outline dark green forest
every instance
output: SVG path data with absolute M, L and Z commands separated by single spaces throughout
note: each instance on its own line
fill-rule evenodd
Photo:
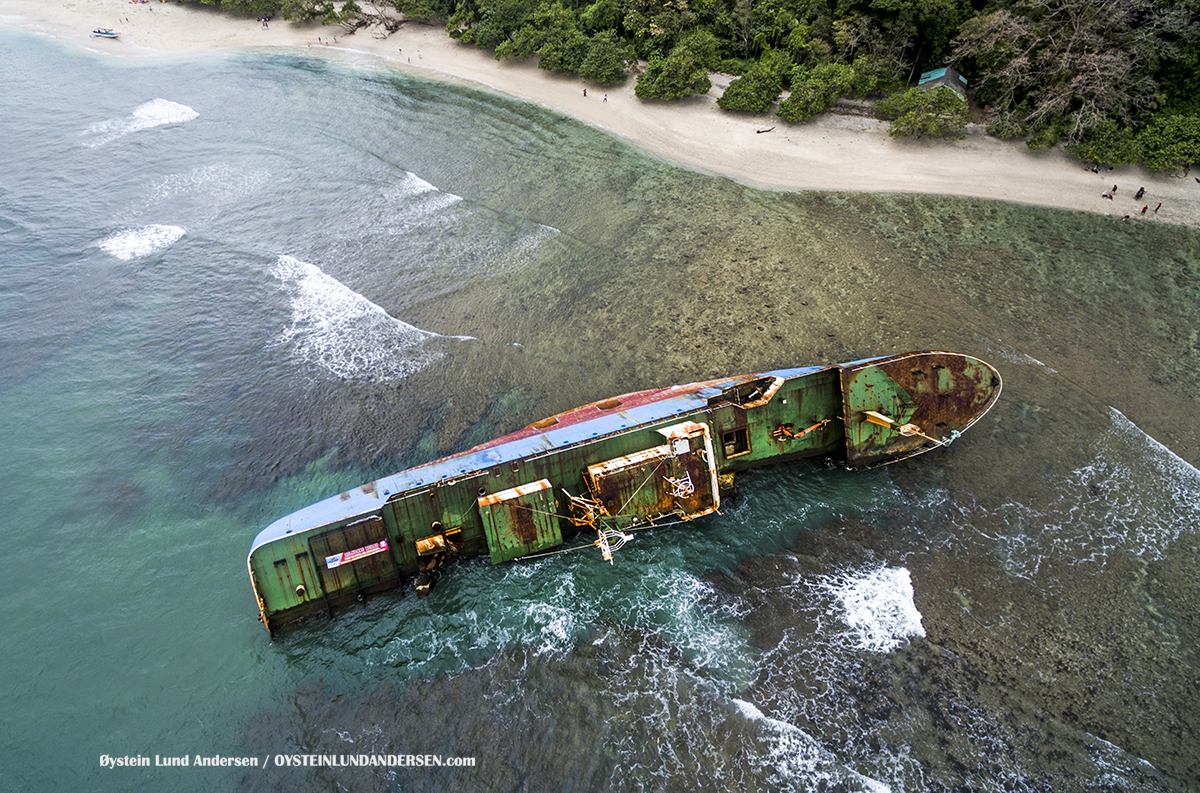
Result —
M 221 6 L 223 10 L 329 24 L 385 35 L 406 23 L 444 24 L 450 36 L 505 58 L 536 58 L 539 68 L 574 75 L 601 87 L 635 79 L 635 94 L 645 100 L 667 101 L 709 91 L 714 71 L 737 76 L 717 102 L 727 112 L 775 115 L 793 124 L 826 112 L 842 97 L 876 99 L 875 112 L 892 120 L 891 135 L 913 137 L 955 135 L 973 120 L 985 123 L 990 134 L 1044 150 L 1061 143 L 1083 161 L 1114 165 L 1141 164 L 1154 171 L 1184 172 L 1200 161 L 1200 0 L 594 0 L 346 0 L 186 0 Z M 969 80 L 966 100 L 950 88 L 915 88 L 919 74 L 948 65 Z

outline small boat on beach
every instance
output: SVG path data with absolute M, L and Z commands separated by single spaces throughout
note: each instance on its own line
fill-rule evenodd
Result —
M 104 28 L 97 28 L 91 32 L 90 37 L 93 38 L 118 39 L 120 35 L 111 29 Z
M 609 563 L 636 529 L 688 521 L 717 512 L 737 473 L 754 467 L 804 458 L 826 458 L 852 469 L 871 468 L 947 446 L 991 408 L 1003 389 L 999 372 L 979 359 L 957 353 L 928 351 L 866 359 L 838 365 L 801 367 L 641 391 L 599 401 L 542 420 L 474 448 L 373 481 L 300 510 L 265 527 L 255 539 L 246 561 L 260 618 L 270 634 L 279 626 L 413 581 L 419 595 L 428 592 L 438 567 L 478 555 L 488 555 L 494 564 L 550 553 L 578 534 Z

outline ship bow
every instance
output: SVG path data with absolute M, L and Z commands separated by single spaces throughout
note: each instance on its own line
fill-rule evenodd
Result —
M 923 352 L 902 355 L 842 366 L 841 371 L 844 419 L 846 430 L 846 462 L 850 467 L 863 468 L 892 462 L 947 445 L 988 412 L 999 396 L 1003 385 L 999 372 L 989 364 L 971 356 L 946 352 Z

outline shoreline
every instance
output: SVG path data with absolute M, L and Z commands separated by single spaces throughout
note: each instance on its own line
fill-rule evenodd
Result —
M 617 136 L 636 148 L 672 164 L 766 190 L 935 194 L 984 199 L 1089 212 L 1122 219 L 1200 227 L 1200 186 L 1193 178 L 1152 174 L 1134 165 L 1094 174 L 1060 149 L 1032 153 L 1020 142 L 998 141 L 972 125 L 962 140 L 906 141 L 889 138 L 885 121 L 827 113 L 804 124 L 791 124 L 775 116 L 727 113 L 715 106 L 719 90 L 729 79 L 716 74 L 710 94 L 668 102 L 643 101 L 634 96 L 634 79 L 607 89 L 539 70 L 533 62 L 496 61 L 490 54 L 451 39 L 442 27 L 408 23 L 386 39 L 375 38 L 367 29 L 343 36 L 340 28 L 272 21 L 266 29 L 254 18 L 241 18 L 206 7 L 159 2 L 135 4 L 122 0 L 47 0 L 38 4 L 0 0 L 0 25 L 41 33 L 120 57 L 146 57 L 208 49 L 302 48 L 331 58 L 335 53 L 372 58 L 413 75 L 466 85 L 541 106 Z M 110 27 L 122 36 L 117 40 L 90 40 L 91 29 Z M 1114 201 L 1101 197 L 1113 184 L 1120 185 Z M 1132 199 L 1139 186 L 1147 189 L 1143 200 Z

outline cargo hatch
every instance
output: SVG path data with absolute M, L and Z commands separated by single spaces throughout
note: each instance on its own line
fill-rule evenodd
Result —
M 496 564 L 562 544 L 562 536 L 551 483 L 546 478 L 492 494 L 479 496 L 478 503 L 492 563 Z
M 610 516 L 629 519 L 624 525 L 635 525 L 673 514 L 687 521 L 719 509 L 715 462 L 708 425 L 690 421 L 659 429 L 667 443 L 588 466 L 583 477 L 592 498 Z

